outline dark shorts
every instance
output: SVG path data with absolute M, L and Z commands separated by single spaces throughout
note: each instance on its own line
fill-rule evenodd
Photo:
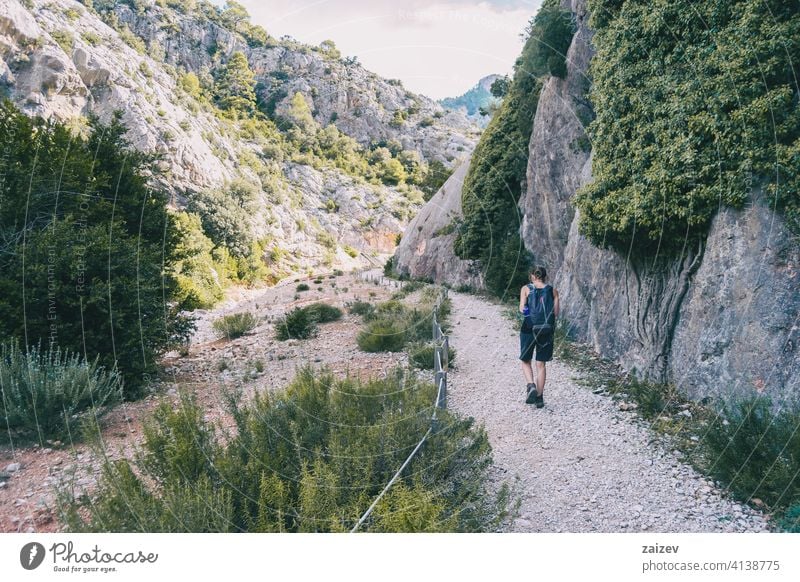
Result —
M 553 333 L 541 334 L 534 335 L 532 332 L 520 331 L 520 354 L 519 359 L 523 361 L 528 362 L 532 360 L 535 352 L 535 361 L 546 362 L 552 360 L 554 343 Z

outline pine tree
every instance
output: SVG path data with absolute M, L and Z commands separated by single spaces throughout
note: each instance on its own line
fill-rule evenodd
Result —
M 256 97 L 254 89 L 256 84 L 255 77 L 249 66 L 246 56 L 238 50 L 232 56 L 217 78 L 215 86 L 215 94 L 218 104 L 222 109 L 238 113 L 250 114 L 256 110 Z

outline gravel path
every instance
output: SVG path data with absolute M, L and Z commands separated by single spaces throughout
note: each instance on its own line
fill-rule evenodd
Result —
M 525 385 L 518 358 L 519 338 L 510 321 L 502 313 L 502 308 L 472 295 L 450 292 L 453 303 L 451 345 L 457 350 L 456 366 L 448 375 L 448 407 L 484 423 L 495 455 L 494 480 L 512 483 L 519 475 L 522 501 L 519 516 L 509 530 L 520 532 L 746 532 L 769 530 L 764 516 L 749 507 L 730 500 L 707 479 L 679 460 L 677 454 L 661 443 L 661 439 L 631 412 L 622 412 L 608 396 L 594 395 L 591 390 L 574 383 L 579 372 L 556 360 L 548 364 L 544 409 L 525 404 Z

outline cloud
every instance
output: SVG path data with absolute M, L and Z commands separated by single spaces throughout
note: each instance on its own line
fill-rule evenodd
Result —
M 327 39 L 333 40 L 345 56 L 357 56 L 365 67 L 384 77 L 401 79 L 407 88 L 437 98 L 459 94 L 471 87 L 483 76 L 493 73 L 508 73 L 521 48 L 520 34 L 531 16 L 537 11 L 542 0 L 448 0 L 438 3 L 422 0 L 408 0 L 401 2 L 385 0 L 273 0 L 268 1 L 243 0 L 254 22 L 263 25 L 272 36 L 290 35 L 300 41 L 315 44 Z

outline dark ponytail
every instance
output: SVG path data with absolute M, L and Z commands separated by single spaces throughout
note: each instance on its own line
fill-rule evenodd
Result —
M 546 281 L 547 276 L 547 272 L 545 267 L 541 266 L 532 266 L 530 272 L 530 274 L 542 281 Z

